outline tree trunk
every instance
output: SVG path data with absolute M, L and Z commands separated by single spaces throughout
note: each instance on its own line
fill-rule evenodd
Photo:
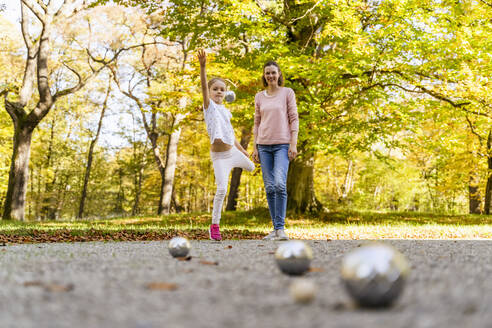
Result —
M 172 128 L 172 132 L 168 139 L 168 143 L 166 151 L 166 156 L 164 172 L 161 191 L 162 193 L 160 198 L 159 211 L 158 215 L 165 214 L 169 214 L 171 207 L 172 194 L 174 182 L 175 173 L 177 162 L 177 149 L 181 132 L 181 127 L 178 126 L 180 122 L 185 116 L 182 114 L 177 114 L 173 121 Z
M 178 213 L 183 212 L 184 208 L 177 202 L 175 192 L 175 190 L 173 186 L 173 190 L 171 202 L 172 207 L 174 208 L 176 213 Z
M 113 210 L 115 214 L 120 215 L 124 213 L 124 209 L 123 205 L 125 197 L 124 193 L 123 182 L 123 171 L 121 167 L 118 170 L 118 184 L 119 186 L 117 195 L 116 200 L 116 204 L 114 210 Z
M 487 140 L 488 162 L 488 169 L 487 173 L 488 175 L 486 187 L 485 198 L 484 211 L 487 215 L 491 214 L 492 198 L 492 130 L 489 130 L 489 132 Z
M 487 215 L 491 214 L 492 200 L 492 157 L 489 157 L 488 177 L 486 187 L 485 202 L 484 207 L 484 211 Z
M 469 213 L 472 214 L 480 214 L 481 212 L 481 198 L 479 186 L 480 182 L 479 180 L 479 176 L 476 171 L 474 171 L 470 173 L 468 190 L 469 188 Z
M 86 167 L 81 195 L 80 201 L 79 204 L 79 208 L 77 217 L 79 218 L 83 218 L 85 203 L 85 202 L 87 195 L 87 188 L 90 176 L 91 166 L 92 168 L 93 155 L 93 151 L 95 144 L 95 139 L 94 139 L 92 140 L 91 140 L 88 153 L 88 157 Z
M 50 220 L 54 220 L 56 213 L 56 200 L 57 196 L 53 192 L 56 181 L 56 175 L 57 173 L 55 169 L 53 180 L 45 182 L 45 187 L 44 194 L 41 196 L 42 200 L 42 204 L 40 214 L 41 217 L 46 218 Z M 50 136 L 47 154 L 46 155 L 46 162 L 44 167 L 48 169 L 51 167 L 51 160 L 53 153 L 54 130 L 55 130 L 56 117 L 57 116 L 53 115 L 50 128 Z
M 340 195 L 338 199 L 338 203 L 344 203 L 347 199 L 352 189 L 353 185 L 353 162 L 352 160 L 348 160 L 347 173 L 346 171 L 344 182 L 341 188 L 341 190 Z
M 242 168 L 234 168 L 232 173 L 229 191 L 226 208 L 226 211 L 235 211 L 237 206 L 237 201 L 238 193 L 242 172 Z M 243 148 L 247 149 L 249 143 L 251 138 L 251 129 L 243 129 L 241 138 L 240 143 Z
M 24 220 L 25 210 L 25 201 L 29 174 L 28 171 L 29 166 L 30 148 L 32 136 L 32 128 L 17 124 L 14 131 L 13 154 L 11 160 L 11 165 L 9 175 L 8 189 L 4 207 L 3 220 Z
M 104 102 L 103 102 L 97 129 L 95 137 L 91 141 L 88 154 L 88 158 L 86 168 L 84 179 L 83 187 L 80 201 L 79 205 L 78 218 L 82 218 L 84 210 L 85 202 L 87 194 L 87 189 L 92 165 L 94 148 L 96 144 L 102 128 L 102 124 L 106 109 L 107 109 L 107 104 L 111 90 L 110 84 L 109 83 L 107 90 L 106 96 Z M 111 83 L 111 80 L 108 81 Z
M 318 212 L 322 209 L 322 205 L 316 197 L 314 190 L 314 153 L 310 153 L 303 156 L 299 156 L 290 163 L 288 174 L 287 185 L 288 200 L 287 203 L 287 209 L 297 213 Z
M 140 213 L 140 207 L 139 202 L 140 204 L 140 198 L 142 187 L 143 176 L 144 166 L 141 162 L 139 168 L 138 166 L 137 176 L 135 180 L 135 184 L 134 188 L 135 192 L 135 196 L 134 203 L 132 209 L 132 215 L 136 215 Z

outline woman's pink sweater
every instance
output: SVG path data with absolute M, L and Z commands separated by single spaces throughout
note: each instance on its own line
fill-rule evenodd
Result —
M 264 90 L 256 94 L 255 99 L 254 133 L 256 144 L 270 145 L 275 144 L 289 144 L 291 141 L 291 132 L 299 130 L 299 122 L 295 94 L 291 88 L 281 87 L 274 96 L 268 96 Z

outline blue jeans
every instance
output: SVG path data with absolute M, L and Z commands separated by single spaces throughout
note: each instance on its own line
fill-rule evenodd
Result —
M 277 144 L 273 145 L 257 145 L 266 195 L 270 213 L 274 229 L 284 229 L 287 201 L 287 177 L 289 165 L 289 160 L 288 156 L 289 144 Z

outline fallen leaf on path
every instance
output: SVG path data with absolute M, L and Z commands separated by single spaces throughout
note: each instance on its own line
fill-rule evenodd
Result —
M 200 263 L 206 265 L 217 265 L 220 264 L 216 261 L 212 262 L 212 261 L 201 260 Z
M 70 291 L 74 289 L 74 285 L 72 284 L 63 285 L 52 283 L 48 284 L 45 284 L 44 286 L 45 290 L 49 291 L 50 292 L 66 292 Z
M 232 245 L 227 245 L 229 246 L 225 247 L 225 249 L 232 249 Z
M 187 256 L 185 257 L 176 257 L 177 260 L 182 261 L 190 261 L 192 258 L 192 256 Z
M 33 286 L 38 287 L 43 287 L 46 291 L 53 292 L 66 292 L 70 291 L 74 289 L 74 285 L 72 284 L 62 285 L 54 283 L 46 283 L 39 281 L 26 281 L 28 282 L 24 282 L 24 286 L 29 287 Z
M 174 283 L 158 282 L 154 282 L 152 283 L 148 283 L 146 286 L 147 289 L 152 290 L 163 290 L 172 291 L 178 289 L 178 285 Z
M 323 272 L 326 270 L 323 268 L 316 267 L 312 267 L 307 271 L 310 272 Z

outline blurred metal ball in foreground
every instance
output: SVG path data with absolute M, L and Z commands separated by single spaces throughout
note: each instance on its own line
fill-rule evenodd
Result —
M 174 257 L 183 257 L 187 256 L 190 250 L 191 246 L 189 242 L 186 238 L 180 237 L 173 237 L 169 242 L 168 247 L 170 254 Z
M 311 302 L 315 298 L 316 290 L 316 285 L 310 280 L 305 279 L 301 278 L 297 278 L 297 279 L 293 281 L 289 288 L 289 292 L 296 302 L 306 304 Z
M 236 96 L 234 92 L 235 91 L 230 90 L 226 92 L 225 96 L 225 100 L 229 103 L 233 102 L 236 98 Z
M 351 251 L 345 256 L 342 262 L 341 273 L 342 279 L 349 294 L 360 306 L 367 307 L 378 307 L 389 306 L 401 293 L 405 284 L 406 279 L 409 273 L 409 266 L 405 258 L 401 253 L 391 246 L 380 243 L 371 243 Z
M 280 245 L 275 253 L 275 257 L 277 264 L 282 272 L 289 275 L 301 275 L 309 270 L 311 261 L 313 257 L 313 254 L 311 249 L 308 245 L 301 241 L 289 241 Z

